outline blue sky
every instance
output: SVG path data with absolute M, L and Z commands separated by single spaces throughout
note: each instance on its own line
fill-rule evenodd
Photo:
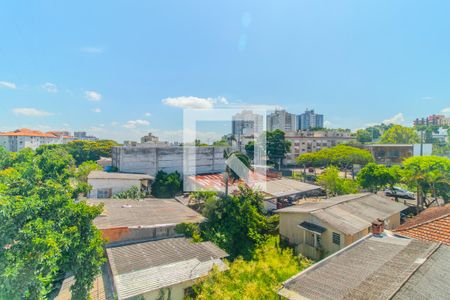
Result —
M 161 1 L 74 1 L 5 1 L 0 7 L 0 130 L 28 127 L 43 130 L 57 129 L 84 130 L 104 138 L 136 139 L 145 132 L 152 131 L 164 139 L 172 140 L 179 136 L 182 125 L 182 107 L 223 107 L 241 104 L 282 106 L 297 114 L 310 107 L 324 114 L 328 125 L 334 127 L 358 128 L 388 120 L 409 125 L 414 118 L 444 111 L 450 113 L 450 1 L 204 1 Z

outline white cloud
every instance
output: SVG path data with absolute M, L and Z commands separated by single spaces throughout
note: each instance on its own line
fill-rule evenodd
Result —
M 21 115 L 31 117 L 43 117 L 53 115 L 53 113 L 48 112 L 40 110 L 33 108 L 14 108 L 13 110 L 14 114 L 19 115 Z
M 91 110 L 96 113 L 100 113 L 101 111 L 101 109 L 99 108 L 95 108 Z
M 400 124 L 404 122 L 405 120 L 403 113 L 397 113 L 397 114 L 390 118 L 383 120 L 383 122 L 381 123 L 388 124 Z
M 146 112 L 144 115 L 147 117 L 150 117 L 151 115 L 151 113 L 150 112 Z
M 142 120 L 139 119 L 135 120 L 130 120 L 126 122 L 123 126 L 124 127 L 130 129 L 137 128 L 135 127 L 142 126 L 146 126 L 150 125 L 150 122 L 146 120 Z
M 433 97 L 429 96 L 425 96 L 420 99 L 424 100 L 433 100 Z
M 101 47 L 82 47 L 84 48 L 80 48 L 80 51 L 85 53 L 94 54 L 99 54 L 103 53 L 104 49 Z
M 102 95 L 99 93 L 95 91 L 85 91 L 85 95 L 87 99 L 88 98 L 91 101 L 100 101 L 102 99 Z
M 47 91 L 51 93 L 57 93 L 58 91 L 57 86 L 54 84 L 49 82 L 45 82 L 47 83 L 44 83 L 41 87 Z
M 229 104 L 228 100 L 224 97 L 210 98 L 203 98 L 191 96 L 179 96 L 181 97 L 168 98 L 162 99 L 162 103 L 169 106 L 190 109 L 212 109 L 215 104 L 220 104 L 225 105 Z
M 4 81 L 0 81 L 0 87 L 11 89 L 16 89 L 16 84 L 11 82 Z
M 448 107 L 443 109 L 442 108 L 441 113 L 448 115 L 449 113 L 450 115 L 450 107 Z

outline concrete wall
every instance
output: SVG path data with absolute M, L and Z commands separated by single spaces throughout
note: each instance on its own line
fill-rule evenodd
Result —
M 143 299 L 148 300 L 168 299 L 173 300 L 181 300 L 185 299 L 184 294 L 185 289 L 193 285 L 194 281 L 190 280 L 190 281 L 185 282 L 174 285 L 169 287 L 154 291 L 149 292 L 142 295 Z M 169 294 L 170 292 L 170 298 L 168 298 Z
M 125 191 L 129 189 L 133 186 L 141 187 L 141 181 L 138 179 L 100 179 L 96 178 L 94 179 L 88 179 L 88 184 L 92 185 L 92 189 L 89 193 L 88 198 L 98 198 L 97 193 L 99 189 L 111 189 L 111 196 L 112 196 L 120 192 Z
M 195 161 L 192 156 L 187 155 L 186 164 L 188 167 L 192 167 L 192 171 L 198 174 L 223 172 L 225 169 L 225 161 L 223 157 L 223 153 L 226 148 L 222 147 L 181 147 L 177 146 L 171 147 L 149 147 L 141 146 L 137 147 L 128 146 L 114 147 L 112 151 L 112 165 L 118 168 L 119 172 L 138 173 L 142 173 L 154 176 L 160 170 L 170 173 L 177 171 L 183 175 L 183 170 L 184 156 L 188 153 L 195 153 Z M 186 153 L 182 150 L 185 149 Z

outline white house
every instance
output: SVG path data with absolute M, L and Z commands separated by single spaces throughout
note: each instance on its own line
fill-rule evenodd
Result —
M 118 193 L 128 190 L 134 186 L 138 187 L 141 191 L 150 193 L 151 182 L 155 179 L 153 178 L 155 177 L 144 174 L 118 173 L 120 172 L 117 172 L 92 171 L 88 176 L 88 183 L 93 187 L 88 196 L 90 198 L 109 198 Z

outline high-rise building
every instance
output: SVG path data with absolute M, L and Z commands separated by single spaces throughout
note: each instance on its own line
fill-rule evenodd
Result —
M 235 114 L 232 118 L 232 133 L 236 138 L 240 138 L 242 136 L 256 136 L 263 131 L 263 116 L 258 114 L 253 113 L 251 110 L 244 110 L 240 113 Z
M 438 115 L 432 114 L 434 115 L 431 115 L 426 118 L 416 118 L 413 123 L 415 126 L 422 125 L 426 125 L 441 126 L 446 125 L 447 121 L 445 115 Z
M 276 111 L 272 113 L 267 116 L 267 130 L 269 131 L 273 131 L 278 129 L 287 132 L 295 131 L 296 129 L 296 118 L 295 114 L 293 114 L 289 113 L 284 110 L 274 110 Z
M 94 141 L 98 140 L 98 138 L 94 136 L 88 136 L 86 132 L 82 131 L 78 132 L 74 132 L 74 138 L 77 140 L 85 140 Z
M 309 110 L 307 109 L 304 113 L 297 116 L 297 125 L 296 129 L 299 130 L 307 130 L 313 128 L 323 128 L 324 120 L 323 114 L 316 114 L 313 110 Z

